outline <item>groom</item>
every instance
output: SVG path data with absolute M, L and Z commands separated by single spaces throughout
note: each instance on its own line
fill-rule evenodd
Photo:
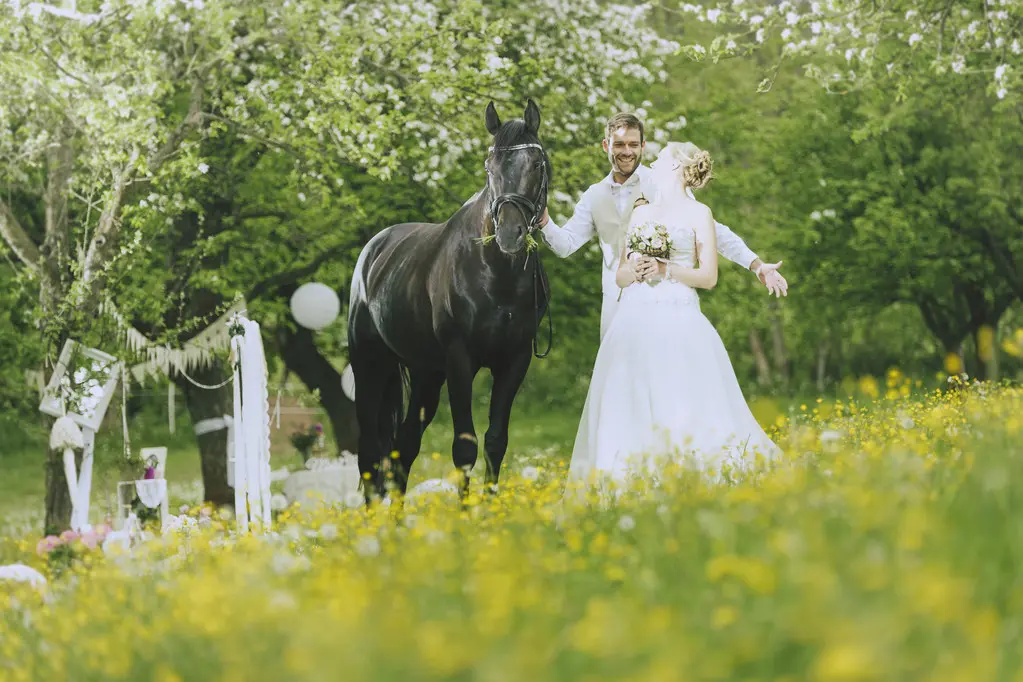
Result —
M 619 243 L 628 226 L 633 208 L 642 195 L 641 185 L 649 185 L 650 168 L 641 164 L 645 143 L 643 123 L 634 114 L 618 113 L 609 119 L 606 125 L 603 147 L 611 163 L 611 173 L 601 181 L 589 187 L 576 205 L 574 214 L 562 228 L 551 221 L 546 211 L 539 224 L 545 241 L 554 253 L 561 258 L 568 257 L 597 234 L 603 257 L 602 279 L 603 301 L 601 316 L 600 335 L 602 340 L 614 313 L 619 291 L 615 278 L 619 256 L 612 244 Z M 787 283 L 777 270 L 781 263 L 765 264 L 727 227 L 717 222 L 717 243 L 719 253 L 726 258 L 754 272 L 770 292 L 778 296 L 787 295 Z M 636 273 L 642 277 L 651 274 L 645 271 Z

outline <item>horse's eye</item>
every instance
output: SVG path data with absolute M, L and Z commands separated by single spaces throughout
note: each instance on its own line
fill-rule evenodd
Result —
M 534 162 L 534 169 L 540 170 L 544 165 L 542 160 Z

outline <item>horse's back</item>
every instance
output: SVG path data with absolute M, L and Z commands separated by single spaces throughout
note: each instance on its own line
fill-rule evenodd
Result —
M 379 337 L 401 355 L 402 338 L 419 326 L 429 325 L 431 304 L 426 284 L 432 271 L 443 266 L 437 262 L 440 257 L 442 224 L 418 223 L 403 223 L 390 226 L 376 234 L 365 246 L 359 256 L 353 275 L 349 314 L 349 343 L 357 342 L 360 335 L 364 338 Z
M 413 255 L 417 254 L 422 255 L 432 237 L 439 233 L 441 225 L 426 223 L 400 223 L 385 228 L 372 237 L 360 253 L 354 270 L 351 297 L 351 303 L 364 302 L 379 283 L 380 277 L 396 276 L 395 265 L 409 265 Z M 399 266 L 400 270 L 407 269 Z

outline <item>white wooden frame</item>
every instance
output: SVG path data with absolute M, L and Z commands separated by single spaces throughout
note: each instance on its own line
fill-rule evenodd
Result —
M 123 371 L 122 364 L 113 356 L 93 348 L 84 347 L 69 338 L 64 345 L 53 373 L 43 392 L 39 408 L 43 413 L 58 418 L 66 415 L 82 428 L 84 443 L 81 472 L 76 472 L 73 451 L 65 451 L 64 464 L 68 488 L 72 503 L 71 529 L 81 532 L 90 529 L 89 517 L 95 434 L 101 425 Z M 96 384 L 92 393 L 96 399 L 87 414 L 67 411 L 61 388 L 76 350 L 84 361 L 92 360 L 94 370 L 97 363 L 109 369 L 109 376 L 103 385 Z
M 82 347 L 78 342 L 70 339 L 65 343 L 51 378 L 44 390 L 39 409 L 44 413 L 54 417 L 69 416 L 81 427 L 96 432 L 100 426 L 111 401 L 122 372 L 121 363 L 113 356 L 93 348 Z M 109 367 L 110 375 L 105 384 L 97 387 L 101 392 L 90 414 L 83 415 L 65 410 L 65 402 L 60 388 L 68 371 L 68 366 L 77 348 L 81 358 L 92 360 L 94 364 L 100 363 Z

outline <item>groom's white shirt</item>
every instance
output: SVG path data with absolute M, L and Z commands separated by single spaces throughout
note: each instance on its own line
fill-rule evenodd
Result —
M 604 336 L 614 314 L 620 290 L 615 280 L 620 251 L 636 199 L 643 195 L 652 201 L 651 168 L 642 165 L 623 183 L 614 182 L 613 172 L 586 190 L 575 207 L 573 215 L 563 226 L 559 226 L 551 219 L 542 230 L 543 236 L 548 245 L 557 256 L 565 259 L 597 235 L 603 256 L 602 279 L 603 300 L 600 329 L 600 339 Z M 720 255 L 747 269 L 758 257 L 746 244 L 725 225 L 716 222 L 717 244 Z

